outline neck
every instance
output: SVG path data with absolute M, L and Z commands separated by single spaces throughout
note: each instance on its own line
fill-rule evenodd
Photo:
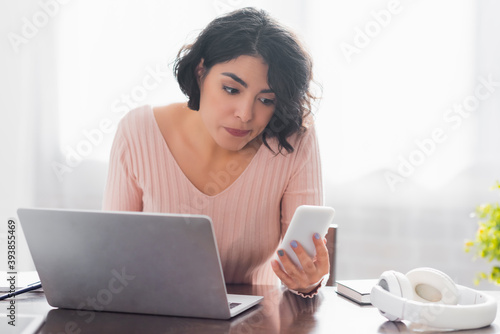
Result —
M 212 137 L 205 126 L 198 111 L 192 111 L 186 122 L 187 127 L 185 133 L 191 133 L 189 144 L 191 145 L 204 161 L 224 159 L 229 158 L 235 154 L 235 152 L 230 151 L 219 146 Z
M 258 149 L 262 143 L 259 136 L 253 140 L 240 150 L 236 151 L 227 150 L 218 145 L 207 130 L 198 112 L 196 111 L 191 111 L 191 113 L 187 119 L 186 124 L 186 129 L 185 133 L 190 133 L 194 134 L 189 139 L 189 144 L 200 156 L 203 161 L 222 161 L 237 157 L 243 157 L 247 155 L 251 158 Z

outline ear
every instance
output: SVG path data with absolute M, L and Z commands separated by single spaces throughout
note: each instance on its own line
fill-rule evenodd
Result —
M 204 60 L 203 57 L 200 61 L 200 63 L 196 66 L 195 73 L 199 86 L 201 82 L 201 81 L 204 76 L 206 72 L 206 69 L 204 65 Z

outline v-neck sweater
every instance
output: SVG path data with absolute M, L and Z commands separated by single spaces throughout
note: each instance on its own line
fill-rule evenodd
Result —
M 200 214 L 209 216 L 212 220 L 221 262 L 226 283 L 259 284 L 275 284 L 279 281 L 272 269 L 270 263 L 297 207 L 301 205 L 323 205 L 323 193 L 320 155 L 314 126 L 310 126 L 303 134 L 290 136 L 288 140 L 294 148 L 293 153 L 276 154 L 261 144 L 251 161 L 232 184 L 227 185 L 227 174 L 236 172 L 237 164 L 228 163 L 226 170 L 209 175 L 210 186 L 216 189 L 225 189 L 212 196 L 206 194 L 194 186 L 179 167 L 166 142 L 157 123 L 151 106 L 145 105 L 128 112 L 119 123 L 110 154 L 109 168 L 102 209 L 114 211 L 138 211 L 164 213 Z M 269 146 L 276 152 L 278 148 L 276 139 L 268 139 Z

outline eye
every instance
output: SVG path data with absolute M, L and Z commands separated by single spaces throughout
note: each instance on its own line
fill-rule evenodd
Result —
M 223 90 L 225 90 L 228 94 L 233 95 L 238 93 L 239 91 L 240 90 L 227 86 L 223 86 Z
M 265 105 L 267 106 L 274 105 L 275 101 L 274 99 L 260 98 L 259 100 Z

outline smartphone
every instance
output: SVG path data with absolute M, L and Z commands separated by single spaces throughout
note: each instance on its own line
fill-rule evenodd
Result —
M 302 267 L 298 258 L 292 248 L 290 243 L 294 240 L 300 243 L 310 257 L 315 256 L 316 252 L 315 246 L 313 240 L 313 235 L 318 232 L 323 239 L 325 237 L 329 227 L 332 223 L 334 217 L 335 211 L 333 208 L 325 206 L 302 205 L 297 208 L 294 214 L 279 249 L 284 249 L 291 260 L 293 262 L 300 268 Z M 278 256 L 276 257 L 282 266 L 281 262 Z

